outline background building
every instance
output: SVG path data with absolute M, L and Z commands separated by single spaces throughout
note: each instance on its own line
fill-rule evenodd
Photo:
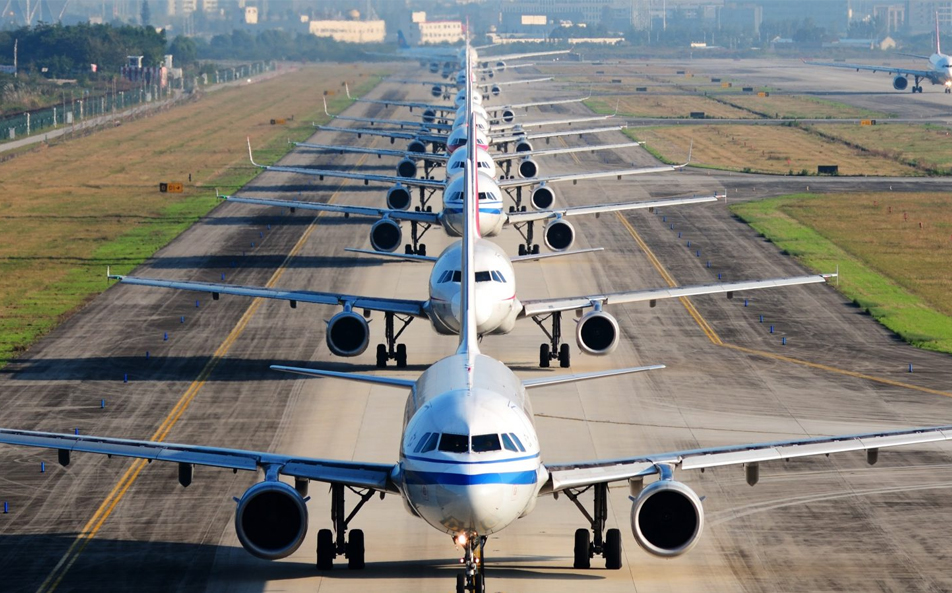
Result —
M 361 15 L 356 9 L 348 12 L 348 20 L 310 20 L 309 25 L 309 33 L 321 37 L 330 37 L 338 41 L 354 43 L 382 43 L 386 35 L 385 21 L 379 19 L 369 20 L 360 20 Z

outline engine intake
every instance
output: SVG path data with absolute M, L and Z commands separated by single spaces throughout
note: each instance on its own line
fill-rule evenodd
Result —
M 603 311 L 591 311 L 583 316 L 578 322 L 576 328 L 576 338 L 579 349 L 588 354 L 598 356 L 610 354 L 616 348 L 620 331 L 617 322 L 613 316 Z
M 412 140 L 408 145 L 407 151 L 417 153 L 426 153 L 426 144 L 420 140 Z
M 495 65 L 496 71 L 497 69 L 500 73 L 505 71 L 506 66 L 506 62 L 502 60 L 498 60 L 500 61 L 496 61 Z
M 694 546 L 699 538 L 703 529 L 704 517 L 702 503 L 694 491 L 684 484 L 673 480 L 659 480 L 646 487 L 634 501 L 631 513 L 631 527 L 635 539 L 642 548 L 651 554 L 662 557 L 674 557 L 684 554 Z
M 306 535 L 308 523 L 308 515 L 305 501 L 292 486 L 278 481 L 267 481 L 256 484 L 247 490 L 240 500 L 236 509 L 235 522 L 236 533 L 241 544 L 250 554 L 263 559 L 275 560 L 287 557 L 299 548 Z
M 539 171 L 539 166 L 532 158 L 526 158 L 520 162 L 518 168 L 519 175 L 523 178 L 533 178 L 537 176 Z
M 575 231 L 571 224 L 561 219 L 557 219 L 547 224 L 543 231 L 544 241 L 547 247 L 553 251 L 564 251 L 568 249 L 573 245 L 575 237 Z
M 555 190 L 548 186 L 539 186 L 533 190 L 530 196 L 530 203 L 535 210 L 543 210 L 550 209 L 554 204 L 556 200 Z
M 326 342 L 331 352 L 337 356 L 346 357 L 360 356 L 367 348 L 369 343 L 369 324 L 363 317 L 350 311 L 343 311 L 336 315 L 328 322 L 326 332 Z
M 406 186 L 398 185 L 388 190 L 386 201 L 388 208 L 403 211 L 409 210 L 411 203 L 411 194 L 409 189 Z M 415 168 L 416 164 L 412 164 Z
M 492 96 L 496 97 L 497 95 L 498 97 L 501 92 L 501 87 L 498 85 L 493 85 L 491 88 L 491 92 Z
M 403 158 L 397 165 L 396 171 L 398 177 L 412 178 L 416 177 L 418 168 L 416 162 L 408 158 Z
M 502 118 L 505 123 L 512 123 L 515 118 L 515 112 L 511 109 L 507 108 L 502 111 Z
M 431 94 L 432 96 L 437 98 L 441 97 L 443 93 L 443 89 L 442 86 L 438 85 L 433 85 L 431 88 Z M 446 77 L 445 75 L 444 78 Z
M 515 142 L 515 152 L 519 153 L 522 152 L 529 152 L 533 150 L 532 144 L 528 140 L 523 138 Z
M 908 80 L 905 76 L 897 75 L 893 80 L 893 86 L 895 90 L 901 90 L 899 91 L 905 90 L 908 86 Z

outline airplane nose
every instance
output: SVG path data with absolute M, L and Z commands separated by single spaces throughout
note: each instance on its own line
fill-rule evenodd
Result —
M 480 332 L 488 331 L 493 328 L 486 327 L 493 317 L 494 307 L 492 302 L 485 298 L 480 298 L 478 292 L 474 304 L 477 331 Z M 460 328 L 462 324 L 461 297 L 461 293 L 457 292 L 453 297 L 451 304 L 451 309 L 453 317 L 458 321 Z

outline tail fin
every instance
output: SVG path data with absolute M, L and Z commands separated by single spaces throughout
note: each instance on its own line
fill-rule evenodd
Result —
M 464 169 L 465 181 L 463 208 L 465 214 L 462 237 L 460 304 L 461 321 L 460 342 L 457 353 L 467 355 L 471 363 L 479 351 L 475 309 L 475 243 L 478 238 L 478 225 L 477 221 L 478 199 L 475 132 L 475 118 L 471 115 L 472 85 L 470 76 L 471 66 L 468 59 L 469 48 L 467 46 L 466 74 L 466 92 L 468 123 L 467 158 Z
M 408 43 L 402 30 L 398 30 L 397 33 L 398 49 L 409 49 L 410 47 Z
M 935 50 L 936 54 L 941 54 L 940 37 L 938 11 L 935 11 Z

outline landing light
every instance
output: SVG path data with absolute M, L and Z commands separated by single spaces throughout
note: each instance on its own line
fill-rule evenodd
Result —
M 464 533 L 460 533 L 456 538 L 456 544 L 460 546 L 465 546 L 467 542 L 467 535 Z

